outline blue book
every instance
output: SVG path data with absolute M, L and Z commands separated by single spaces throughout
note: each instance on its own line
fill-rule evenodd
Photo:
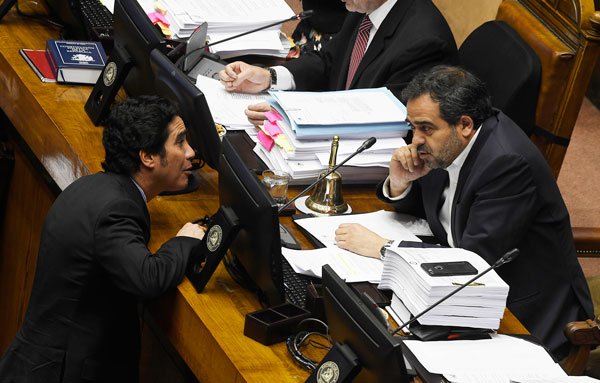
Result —
M 46 52 L 53 71 L 56 75 L 57 82 L 67 83 L 90 84 L 95 84 L 103 69 L 107 62 L 106 55 L 100 42 L 86 41 L 58 40 L 49 39 L 47 42 Z

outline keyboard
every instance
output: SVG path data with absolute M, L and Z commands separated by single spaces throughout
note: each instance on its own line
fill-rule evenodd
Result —
M 80 4 L 80 8 L 84 24 L 86 29 L 90 35 L 90 39 L 95 40 L 112 40 L 113 36 L 113 14 L 98 0 L 79 0 Z
M 287 301 L 300 307 L 305 308 L 306 302 L 306 289 L 312 278 L 296 273 L 286 259 L 282 255 L 282 269 L 286 301 Z

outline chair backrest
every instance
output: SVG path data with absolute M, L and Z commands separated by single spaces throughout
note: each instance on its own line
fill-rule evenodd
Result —
M 529 137 L 535 127 L 536 107 L 540 87 L 541 73 L 541 64 L 539 58 L 531 48 L 509 25 L 502 21 L 495 20 L 484 23 L 468 36 L 459 49 L 460 64 L 466 69 L 473 73 L 486 83 L 491 95 L 493 105 L 501 110 L 517 123 Z

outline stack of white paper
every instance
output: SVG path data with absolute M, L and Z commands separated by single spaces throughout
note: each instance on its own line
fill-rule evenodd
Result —
M 504 335 L 493 335 L 491 339 L 474 340 L 432 341 L 425 342 L 414 340 L 405 340 L 404 343 L 427 371 L 434 374 L 443 374 L 447 381 L 466 383 L 494 382 L 502 383 L 530 381 L 527 379 L 538 379 L 545 382 L 561 382 L 567 375 L 543 347 L 521 339 Z
M 387 177 L 389 162 L 393 151 L 399 147 L 406 145 L 403 138 L 408 130 L 406 122 L 406 108 L 385 88 L 327 92 L 270 92 L 273 99 L 272 104 L 284 119 L 277 123 L 290 143 L 290 147 L 275 146 L 270 150 L 259 144 L 255 148 L 255 152 L 269 167 L 283 170 L 291 174 L 294 183 L 306 183 L 315 178 L 328 167 L 332 138 L 335 134 L 341 138 L 337 154 L 337 164 L 349 156 L 369 137 L 376 137 L 377 141 L 375 145 L 349 161 L 345 167 L 340 170 L 345 182 L 375 183 Z
M 459 276 L 431 276 L 421 267 L 421 263 L 461 261 L 467 261 L 476 268 L 479 274 L 490 266 L 478 255 L 463 249 L 449 248 L 395 248 L 388 250 L 384 264 L 384 268 L 380 285 L 380 289 L 391 289 L 413 315 L 417 315 L 473 277 L 473 275 Z M 497 329 L 504 312 L 509 286 L 492 270 L 480 278 L 471 285 L 465 288 L 433 309 L 418 320 L 422 325 L 433 325 L 454 326 Z
M 187 38 L 203 21 L 208 23 L 208 38 L 210 42 L 220 41 L 226 38 L 264 26 L 294 16 L 293 11 L 284 0 L 219 0 L 218 5 L 210 0 L 162 0 L 167 12 L 166 17 L 170 24 L 170 29 L 174 36 L 180 38 Z M 286 39 L 282 44 L 279 34 L 280 24 L 263 31 L 255 32 L 244 38 L 239 38 L 211 47 L 211 51 L 216 52 L 224 51 L 226 57 L 237 56 L 244 54 L 266 54 L 284 58 L 289 48 L 289 44 Z
M 300 184 L 309 182 L 316 178 L 322 171 L 327 170 L 331 147 L 331 139 L 320 140 L 298 141 L 292 133 L 288 137 L 294 150 L 288 151 L 276 145 L 269 151 L 259 143 L 255 136 L 251 136 L 257 143 L 254 149 L 255 152 L 268 167 L 283 170 L 289 173 L 293 180 L 292 184 Z M 346 163 L 347 164 L 337 171 L 342 175 L 344 182 L 349 183 L 357 182 L 376 183 L 382 180 L 387 176 L 389 163 L 393 151 L 397 148 L 407 145 L 402 137 L 378 139 L 371 148 L 356 156 Z M 337 162 L 338 163 L 353 153 L 365 141 L 361 139 L 341 139 L 338 149 Z

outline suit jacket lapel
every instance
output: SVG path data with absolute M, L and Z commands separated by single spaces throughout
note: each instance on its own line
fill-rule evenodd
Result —
M 470 151 L 460 171 L 451 211 L 451 226 L 453 233 L 452 232 L 453 241 L 457 247 L 459 244 L 458 239 L 455 230 L 454 230 L 457 226 L 455 222 L 456 210 L 457 205 L 459 205 L 461 200 L 461 196 L 465 183 L 469 176 L 482 148 L 489 137 L 494 127 L 498 124 L 497 111 L 495 111 L 495 115 L 487 119 L 479 129 L 481 129 L 476 141 Z
M 386 41 L 389 37 L 393 36 L 396 30 L 402 22 L 408 9 L 414 0 L 398 0 L 392 8 L 380 26 L 374 38 L 369 45 L 358 67 L 350 86 L 352 88 L 362 73 L 369 65 L 373 60 L 379 56 L 386 46 Z M 353 37 L 350 49 L 348 51 L 346 59 L 346 68 L 348 67 L 351 54 L 356 38 L 356 32 Z M 345 73 L 344 80 L 347 76 L 347 68 Z M 358 31 L 358 23 L 357 25 L 356 31 Z

